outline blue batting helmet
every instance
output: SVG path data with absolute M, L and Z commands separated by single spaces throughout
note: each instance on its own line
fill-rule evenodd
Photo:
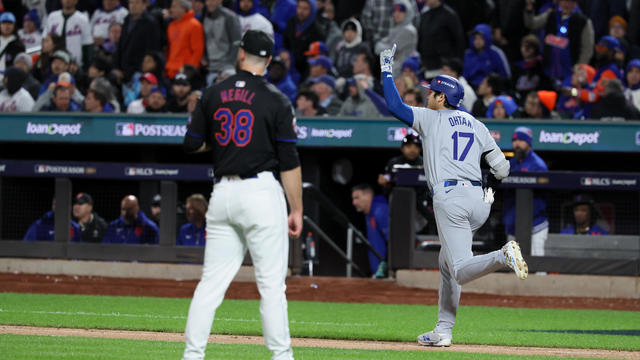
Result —
M 447 75 L 439 75 L 432 79 L 431 84 L 424 85 L 425 87 L 434 91 L 440 92 L 444 94 L 449 104 L 457 108 L 462 105 L 462 103 L 464 96 L 464 89 L 457 79 Z

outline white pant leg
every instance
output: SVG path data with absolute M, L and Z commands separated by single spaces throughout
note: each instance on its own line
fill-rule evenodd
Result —
M 279 183 L 271 176 L 267 176 L 245 182 L 255 190 L 246 201 L 239 202 L 240 210 L 244 215 L 241 224 L 254 267 L 258 289 L 261 296 L 260 309 L 264 337 L 267 348 L 272 351 L 274 360 L 285 360 L 294 359 L 290 343 L 285 280 L 288 267 L 288 256 L 289 246 L 287 216 L 287 209 L 283 191 Z M 242 196 L 246 196 L 250 191 L 242 191 Z
M 545 245 L 548 235 L 548 227 L 542 230 L 541 230 L 536 233 L 532 234 L 531 241 L 531 256 L 544 256 L 544 250 Z
M 461 287 L 452 276 L 449 266 L 447 263 L 445 254 L 446 250 L 445 248 L 441 248 L 439 255 L 440 283 L 438 305 L 438 320 L 435 328 L 438 333 L 442 333 L 452 335 L 452 329 L 455 324 L 457 311 L 459 304 L 461 292 Z
M 204 359 L 204 354 L 211 329 L 216 309 L 221 303 L 228 287 L 241 265 L 246 251 L 246 246 L 237 232 L 229 223 L 226 213 L 228 203 L 234 195 L 232 191 L 223 191 L 227 184 L 218 184 L 212 195 L 207 213 L 206 242 L 204 264 L 202 277 L 196 289 L 190 307 L 185 331 L 186 347 L 183 360 Z

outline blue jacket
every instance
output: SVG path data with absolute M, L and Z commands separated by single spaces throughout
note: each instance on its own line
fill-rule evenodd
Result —
M 469 49 L 465 50 L 464 61 L 464 67 L 463 76 L 474 86 L 478 86 L 489 73 L 496 73 L 503 77 L 507 78 L 511 77 L 510 65 L 503 51 L 492 43 L 491 34 L 491 28 L 485 24 L 479 24 L 474 29 L 469 38 Z M 485 41 L 485 47 L 480 51 L 474 48 L 473 41 L 475 33 L 481 33 Z
M 159 241 L 159 231 L 157 225 L 151 220 L 140 210 L 135 223 L 131 224 L 126 224 L 124 219 L 122 216 L 110 223 L 102 243 L 114 243 L 137 244 L 157 244 Z
M 293 81 L 290 74 L 288 72 L 283 79 L 279 83 L 275 83 L 269 79 L 269 81 L 273 84 L 284 94 L 290 99 L 291 103 L 295 105 L 296 98 L 297 94 L 297 86 Z
M 510 159 L 510 172 L 522 172 L 537 171 L 541 172 L 548 171 L 546 164 L 532 149 L 520 164 L 514 157 Z M 515 205 L 515 190 L 507 190 L 505 194 L 503 209 L 503 221 L 507 235 L 515 235 L 516 212 Z M 548 227 L 548 220 L 546 212 L 546 201 L 538 194 L 534 193 L 533 210 L 533 227 L 532 232 L 536 233 Z
M 286 27 L 288 20 L 292 17 L 296 15 L 297 2 L 294 0 L 277 0 L 273 6 L 273 10 L 268 18 L 274 26 L 275 33 L 276 32 L 282 33 Z
M 368 240 L 376 251 L 378 251 L 386 261 L 387 255 L 387 247 L 389 227 L 389 207 L 386 199 L 383 195 L 378 195 L 373 198 L 370 211 L 366 216 L 367 230 L 367 236 Z M 380 261 L 370 250 L 368 255 L 371 272 L 376 274 Z
M 609 235 L 609 233 L 598 225 L 596 224 L 595 224 L 590 227 L 585 235 Z M 571 224 L 561 231 L 561 234 L 576 234 L 575 229 L 575 224 Z
M 24 237 L 24 241 L 54 241 L 54 222 L 54 211 L 48 211 L 39 219 L 34 222 L 28 229 Z M 81 227 L 75 222 L 71 220 L 70 227 L 70 237 L 72 242 L 80 242 L 82 233 Z
M 206 223 L 201 228 L 197 228 L 194 223 L 190 222 L 189 223 L 182 225 L 179 231 L 178 237 L 176 241 L 176 245 L 185 246 L 204 246 L 206 241 L 205 234 Z

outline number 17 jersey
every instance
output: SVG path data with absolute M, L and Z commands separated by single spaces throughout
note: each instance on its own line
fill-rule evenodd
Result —
M 423 153 L 425 172 L 430 189 L 446 180 L 456 180 L 483 181 L 480 166 L 482 153 L 498 148 L 487 127 L 468 113 L 458 110 L 433 110 L 426 108 L 411 107 L 414 117 L 413 128 L 423 137 Z
M 289 99 L 263 77 L 254 75 L 245 71 L 240 71 L 235 75 L 210 87 L 204 92 L 189 120 L 187 135 L 201 139 L 213 150 L 213 163 L 215 176 L 232 175 L 251 176 L 263 171 L 278 172 L 277 142 L 286 142 L 295 143 L 297 139 L 294 127 L 294 113 Z

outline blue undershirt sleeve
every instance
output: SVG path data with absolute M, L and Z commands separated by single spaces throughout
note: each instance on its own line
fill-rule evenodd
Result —
M 402 100 L 396 88 L 392 74 L 389 72 L 382 72 L 384 94 L 388 109 L 395 117 L 411 127 L 413 126 L 414 118 L 412 109 L 401 101 Z

